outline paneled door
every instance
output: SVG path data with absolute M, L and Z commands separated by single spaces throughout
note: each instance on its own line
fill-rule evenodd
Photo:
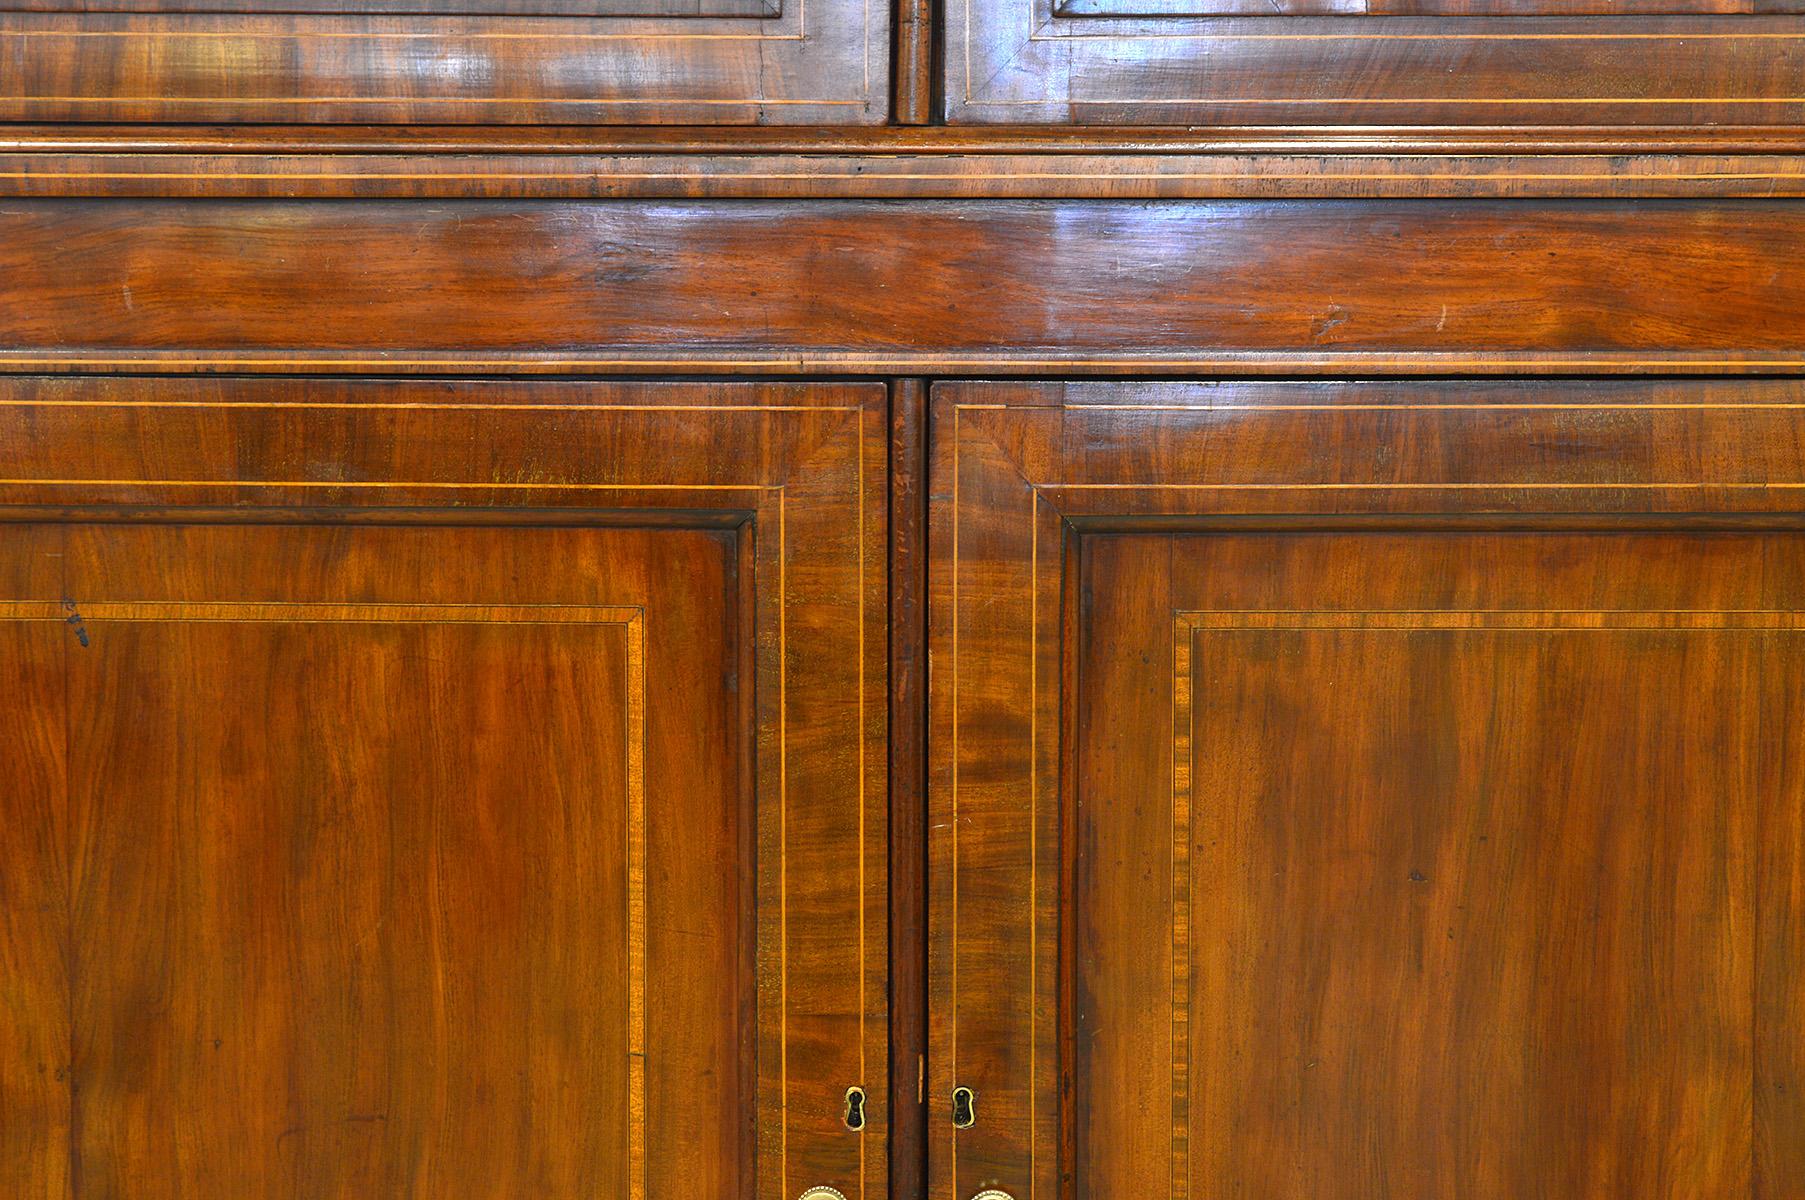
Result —
M 1140 125 L 1441 126 L 1560 128 L 1643 126 L 1657 139 L 1679 126 L 1794 124 L 1805 114 L 1805 94 L 1798 85 L 1805 59 L 1800 0 L 948 0 L 944 86 L 948 119 L 956 124 L 1037 122 Z
M 878 386 L 68 379 L 13 379 L 0 393 L 0 1194 L 37 1198 L 566 1197 L 791 1199 L 814 1186 L 875 1200 L 885 1192 L 884 391 Z
M 1241 1197 L 1247 1200 L 1762 1199 L 1805 1195 L 1805 521 L 1805 391 L 1793 382 L 949 384 L 936 389 L 932 601 L 931 1195 L 937 1200 Z
M 42 122 L 601 125 L 873 125 L 889 117 L 890 6 L 880 0 L 3 0 L 0 11 L 0 120 Z

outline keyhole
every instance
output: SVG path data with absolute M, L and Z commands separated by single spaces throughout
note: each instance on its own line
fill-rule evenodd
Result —
M 952 1107 L 953 1123 L 956 1128 L 969 1128 L 975 1125 L 975 1095 L 969 1087 L 959 1086 L 952 1093 Z
M 846 1090 L 845 1099 L 844 1123 L 849 1130 L 860 1131 L 865 1127 L 865 1109 L 866 1097 L 861 1087 L 853 1086 Z

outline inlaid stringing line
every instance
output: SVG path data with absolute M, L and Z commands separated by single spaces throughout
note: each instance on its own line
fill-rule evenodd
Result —
M 0 486 L 111 486 L 245 488 L 372 489 L 501 490 L 556 491 L 667 491 L 692 492 L 782 490 L 761 484 L 703 484 L 699 485 L 657 484 L 586 483 L 566 481 L 538 482 L 436 481 L 286 481 L 106 479 L 15 479 L 0 479 Z
M 1192 658 L 1194 627 L 1186 614 L 1178 615 L 1174 640 L 1172 727 L 1171 967 L 1172 999 L 1170 1063 L 1172 1139 L 1169 1161 L 1169 1194 L 1175 1200 L 1188 1197 L 1190 1178 L 1189 1156 L 1190 986 L 1192 968 L 1190 936 L 1192 811 Z
M 540 181 L 648 181 L 703 182 L 727 185 L 737 182 L 794 182 L 855 180 L 874 185 L 889 181 L 966 183 L 1024 181 L 1109 181 L 1158 182 L 1230 181 L 1254 186 L 1264 182 L 1409 182 L 1453 180 L 1479 185 L 1489 181 L 1604 182 L 1742 182 L 1805 179 L 1805 173 L 1781 171 L 1719 172 L 1652 171 L 1592 174 L 1545 172 L 1418 173 L 1353 171 L 1267 172 L 1196 171 L 1089 173 L 1081 171 L 1027 171 L 1006 173 L 869 171 L 722 172 L 641 172 L 600 169 L 584 171 L 437 172 L 358 170 L 335 172 L 280 172 L 22 171 L 0 172 L 0 180 L 51 180 L 72 179 L 117 181 L 186 180 L 224 182 L 334 182 L 344 180 L 378 180 L 391 182 Z
M 781 1200 L 790 1197 L 788 1169 L 788 1066 L 787 1047 L 788 1011 L 787 758 L 787 497 L 783 488 L 778 488 L 778 690 L 779 790 L 779 893 L 780 932 L 779 943 L 780 1017 L 780 1162 L 779 1177 Z
M 628 846 L 629 989 L 630 998 L 629 1049 L 630 1092 L 629 1101 L 629 1186 L 631 1200 L 646 1200 L 646 1071 L 647 1067 L 646 1006 L 647 969 L 646 960 L 646 836 L 645 757 L 646 721 L 645 635 L 643 611 L 636 611 L 627 625 L 627 708 L 624 733 L 627 756 L 626 778 L 629 811 Z
M 856 603 L 858 608 L 857 629 L 857 747 L 858 800 L 857 806 L 858 966 L 859 993 L 858 1086 L 866 1087 L 867 1055 L 866 855 L 867 851 L 865 802 L 866 782 L 866 614 L 865 565 L 867 534 L 865 511 L 865 461 L 867 409 L 861 409 L 858 418 L 858 435 L 853 441 L 854 470 L 857 482 L 857 547 L 858 565 Z M 860 1200 L 866 1197 L 866 1140 L 862 1128 L 858 1139 Z
M 635 606 L 438 604 L 398 603 L 347 604 L 338 602 L 126 600 L 82 602 L 76 607 L 85 621 L 107 620 L 134 623 L 246 623 L 447 624 L 548 625 L 583 624 L 633 624 L 643 611 Z M 44 600 L 0 600 L 0 620 L 65 622 L 72 611 L 61 602 Z
M 0 408 L 75 408 L 257 410 L 276 409 L 465 412 L 633 412 L 656 413 L 679 412 L 749 413 L 756 412 L 841 413 L 858 411 L 858 406 L 822 405 L 587 404 L 565 404 L 526 402 L 510 404 L 402 402 L 260 401 L 186 401 L 162 400 L 0 398 Z
M 1607 631 L 1688 632 L 1805 632 L 1805 609 L 1375 609 L 1367 610 L 1194 610 L 1180 614 L 1196 629 L 1213 632 L 1334 631 L 1355 632 L 1582 632 Z
M 1010 370 L 1091 368 L 1129 371 L 1167 368 L 1193 371 L 1268 366 L 1290 370 L 1315 368 L 1377 370 L 1390 368 L 1407 370 L 1619 368 L 1706 370 L 1805 369 L 1805 358 L 1659 358 L 1627 357 L 1620 351 L 1601 351 L 1584 357 L 1550 357 L 1532 352 L 1486 357 L 1465 357 L 1437 352 L 1378 353 L 1363 351 L 1311 354 L 1277 351 L 1250 351 L 1226 356 L 1150 357 L 1126 352 L 1114 357 L 1062 356 L 1030 357 L 993 353 L 946 355 L 898 353 L 884 356 L 849 355 L 833 352 L 787 352 L 748 358 L 695 357 L 673 360 L 654 356 L 550 359 L 527 354 L 503 358 L 374 358 L 321 355 L 297 358 L 203 357 L 164 357 L 155 352 L 109 357 L 23 355 L 0 349 L 0 372 L 13 367 L 110 367 L 161 368 L 172 371 L 208 367 L 405 369 L 410 368 L 474 370 L 492 368 L 554 370 L 576 368 L 631 367 L 641 369 L 730 370 L 781 366 L 799 370 L 831 366 L 849 371 L 888 373 L 903 370 L 1004 368 Z
M 955 405 L 953 416 L 952 510 L 951 635 L 951 760 L 950 797 L 951 819 L 950 923 L 951 933 L 950 960 L 949 1077 L 956 1084 L 958 1077 L 959 957 L 959 819 L 958 792 L 960 752 L 959 667 L 960 584 L 960 480 L 961 410 Z M 959 1131 L 955 1128 L 949 1140 L 951 1186 L 956 1194 L 959 1186 L 958 1161 Z
M 1125 490 L 1171 491 L 1329 491 L 1348 490 L 1373 491 L 1558 490 L 1596 491 L 1641 490 L 1792 490 L 1805 488 L 1805 481 L 1745 482 L 1688 481 L 1678 482 L 1614 482 L 1510 481 L 1482 482 L 1463 481 L 1459 482 L 1331 482 L 1296 484 L 1250 482 L 1113 484 L 1109 483 L 1052 483 L 1033 485 L 1041 489 L 1059 491 L 1102 491 Z
M 1028 1200 L 1035 1200 L 1037 1177 L 1036 1165 L 1038 1141 L 1037 1103 L 1038 1093 L 1037 1044 L 1039 927 L 1037 918 L 1039 821 L 1038 814 L 1038 730 L 1040 718 L 1038 680 L 1039 637 L 1038 632 L 1038 600 L 1040 585 L 1038 550 L 1041 498 L 1039 491 L 1031 491 L 1030 587 L 1029 690 L 1029 754 L 1028 765 L 1030 870 L 1028 894 L 1029 938 L 1029 1050 Z

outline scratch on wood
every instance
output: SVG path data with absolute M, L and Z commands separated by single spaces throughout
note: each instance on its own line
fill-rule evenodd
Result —
M 74 631 L 79 644 L 84 648 L 89 646 L 89 638 L 75 602 L 72 598 L 65 598 L 62 603 L 64 608 L 69 614 L 66 618 L 66 622 Z

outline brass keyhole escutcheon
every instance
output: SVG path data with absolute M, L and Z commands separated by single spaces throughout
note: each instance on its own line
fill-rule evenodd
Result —
M 866 1123 L 865 1107 L 867 1099 L 862 1088 L 856 1085 L 846 1089 L 843 1119 L 846 1128 L 854 1132 L 862 1131 Z
M 954 1089 L 952 1096 L 952 1117 L 954 1126 L 961 1129 L 970 1128 L 976 1124 L 975 1093 L 968 1087 L 961 1086 Z

